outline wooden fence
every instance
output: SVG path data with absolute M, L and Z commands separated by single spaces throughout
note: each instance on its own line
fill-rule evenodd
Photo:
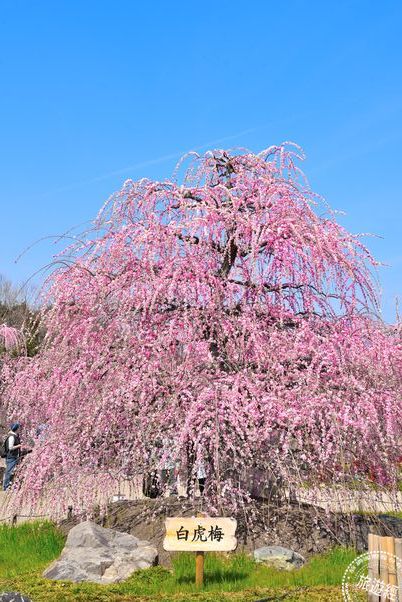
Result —
M 402 539 L 386 536 L 381 536 L 371 533 L 368 537 L 369 562 L 368 571 L 368 579 L 370 584 L 368 596 L 368 602 L 402 602 Z

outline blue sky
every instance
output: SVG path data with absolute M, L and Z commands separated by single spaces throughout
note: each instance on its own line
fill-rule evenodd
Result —
M 402 3 L 398 1 L 249 1 L 192 2 L 78 1 L 15 0 L 2 3 L 0 18 L 0 135 L 1 203 L 0 272 L 20 284 L 48 262 L 57 249 L 45 240 L 15 263 L 16 257 L 31 243 L 45 236 L 59 234 L 94 217 L 105 199 L 129 177 L 168 178 L 180 154 L 195 148 L 245 146 L 255 151 L 288 139 L 300 143 L 308 156 L 303 168 L 315 190 L 325 196 L 330 205 L 347 213 L 340 221 L 352 232 L 372 232 L 383 238 L 367 238 L 368 247 L 389 267 L 380 270 L 385 318 L 393 321 L 396 295 L 402 296 L 401 194 L 402 90 Z

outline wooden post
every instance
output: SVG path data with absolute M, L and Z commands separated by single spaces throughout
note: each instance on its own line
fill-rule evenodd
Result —
M 401 595 L 402 589 L 402 539 L 396 537 L 395 542 L 396 567 L 397 569 L 397 578 L 398 594 L 399 594 L 398 598 L 398 602 L 402 602 L 402 593 Z
M 369 532 L 368 539 L 368 548 L 369 552 L 375 553 L 369 559 L 368 574 L 369 578 L 374 579 L 378 579 L 380 574 L 379 560 L 378 556 L 379 548 L 379 536 L 375 534 Z M 380 598 L 378 595 L 369 592 L 368 597 L 368 602 L 379 602 Z
M 202 551 L 197 551 L 196 554 L 196 572 L 195 579 L 196 587 L 202 588 L 203 587 L 204 575 L 204 552 Z M 197 512 L 197 517 L 201 518 L 204 516 L 202 512 Z
M 204 553 L 203 551 L 200 551 L 196 552 L 196 571 L 195 580 L 196 586 L 201 588 L 203 586 L 204 574 Z
M 380 580 L 384 586 L 390 585 L 395 586 L 400 590 L 402 582 L 402 571 L 401 567 L 402 549 L 402 539 L 396 539 L 393 537 L 380 536 L 370 533 L 368 538 L 369 548 L 369 552 L 374 553 L 369 560 L 369 576 L 371 579 Z M 369 593 L 368 598 L 369 602 L 388 602 L 389 598 L 384 598 L 375 594 Z M 402 602 L 401 591 L 399 591 L 397 599 Z M 379 562 L 375 553 L 380 554 Z
M 388 585 L 389 581 L 388 565 L 386 553 L 387 552 L 386 548 L 385 537 L 379 536 L 380 559 L 380 580 L 384 585 Z
M 388 537 L 383 537 L 383 550 L 387 553 L 388 575 L 388 583 L 392 586 L 397 586 L 397 570 L 395 556 L 395 541 L 394 537 Z

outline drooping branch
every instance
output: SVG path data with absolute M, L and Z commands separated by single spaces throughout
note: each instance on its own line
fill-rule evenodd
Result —
M 20 499 L 27 504 L 53 483 L 57 497 L 67 490 L 83 508 L 91 506 L 99 483 L 103 492 L 112 491 L 112 471 L 128 476 L 161 467 L 168 450 L 184 465 L 190 464 L 189 480 L 201 465 L 207 474 L 204 504 L 212 510 L 225 501 L 236 513 L 252 495 L 251 477 L 257 466 L 286 487 L 296 488 L 302 479 L 331 482 L 349 469 L 380 484 L 395 485 L 396 463 L 402 431 L 402 349 L 399 329 L 390 329 L 372 318 L 377 294 L 370 273 L 375 261 L 363 245 L 331 218 L 322 217 L 318 199 L 301 180 L 295 164 L 300 151 L 285 146 L 272 148 L 259 155 L 214 151 L 194 160 L 182 186 L 173 182 L 130 181 L 104 206 L 93 227 L 68 249 L 68 261 L 62 254 L 46 290 L 48 311 L 43 311 L 42 322 L 48 340 L 36 358 L 8 363 L 3 370 L 8 415 L 21 419 L 30 428 L 47 423 L 47 446 L 38 446 L 22 465 L 19 475 Z M 80 464 L 68 450 L 80 446 Z M 168 440 L 167 450 L 154 444 Z M 295 457 L 302 468 L 295 470 Z

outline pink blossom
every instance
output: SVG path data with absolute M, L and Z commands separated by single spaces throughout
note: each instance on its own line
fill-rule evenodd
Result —
M 57 268 L 46 283 L 46 306 L 41 317 L 48 336 L 38 356 L 6 361 L 3 370 L 8 411 L 33 427 L 44 422 L 48 425 L 46 447 L 37 446 L 24 463 L 19 482 L 21 500 L 36 499 L 51 485 L 55 496 L 89 508 L 96 498 L 96 489 L 88 489 L 88 482 L 97 481 L 105 492 L 111 487 L 111 473 L 132 478 L 155 466 L 155 441 L 168 439 L 175 455 L 193 475 L 198 459 L 203 458 L 207 473 L 206 503 L 217 511 L 223 501 L 236 507 L 250 498 L 250 475 L 261 470 L 265 478 L 293 486 L 303 481 L 335 482 L 348 472 L 395 486 L 401 436 L 402 350 L 400 327 L 387 327 L 377 317 L 377 293 L 371 274 L 376 262 L 358 238 L 341 227 L 306 183 L 296 165 L 301 151 L 285 144 L 256 155 L 214 151 L 192 161 L 183 182 L 127 181 L 102 209 L 92 229 L 64 252 L 75 261 Z

